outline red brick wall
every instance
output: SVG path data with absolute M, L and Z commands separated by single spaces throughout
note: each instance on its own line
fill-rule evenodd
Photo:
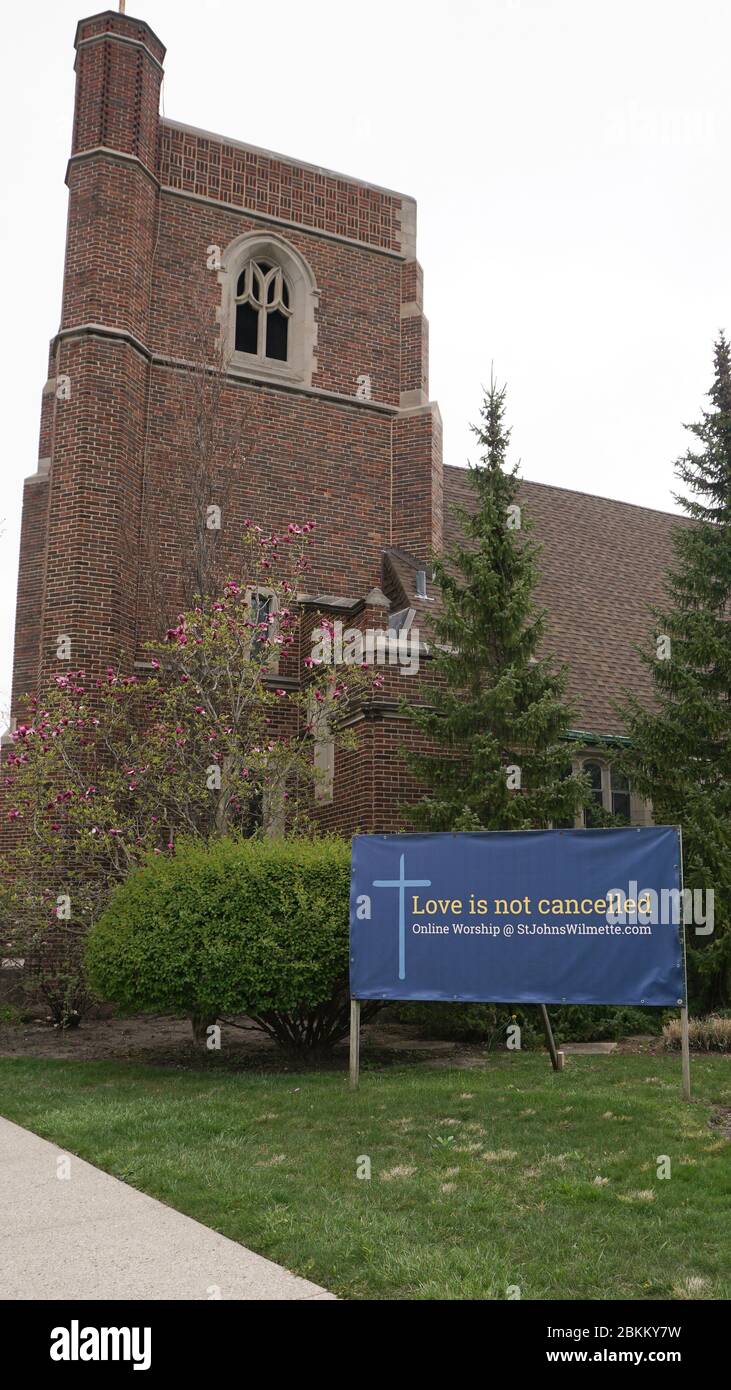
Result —
M 318 337 L 316 355 L 318 367 L 312 386 L 355 398 L 358 375 L 370 374 L 373 399 L 397 408 L 401 389 L 401 331 L 400 322 L 401 260 L 360 247 L 310 234 L 302 230 L 274 228 L 308 261 L 321 294 L 317 319 Z M 207 248 L 213 244 L 223 249 L 236 237 L 251 230 L 272 231 L 271 225 L 250 216 L 163 192 L 161 196 L 159 236 L 156 249 L 149 346 L 158 353 L 191 360 L 203 329 L 211 352 L 220 335 L 216 314 L 221 304 L 221 289 L 216 274 L 206 268 Z
M 160 154 L 160 179 L 171 187 L 238 206 L 290 223 L 294 223 L 394 251 L 402 251 L 402 198 L 397 194 L 360 184 L 355 180 L 325 170 L 308 167 L 264 151 L 249 148 L 182 127 L 173 122 L 161 121 Z
M 67 331 L 86 323 L 126 331 L 143 342 L 147 339 L 153 252 L 158 197 L 155 185 L 138 165 L 100 154 L 72 161 L 67 178 L 70 196 L 61 329 Z
M 354 596 L 365 593 L 379 581 L 381 548 L 388 523 L 388 488 L 382 485 L 390 466 L 391 420 L 377 411 L 349 407 L 308 396 L 232 382 L 223 390 L 222 405 L 230 413 L 231 429 L 222 428 L 217 443 L 217 460 L 229 501 L 223 507 L 221 538 L 229 572 L 237 574 L 238 543 L 246 516 L 267 529 L 281 530 L 289 521 L 318 523 L 310 557 L 313 568 L 307 579 L 308 590 Z M 193 531 L 193 501 L 189 482 L 194 462 L 192 448 L 176 427 L 185 404 L 185 375 L 159 366 L 152 371 L 147 462 L 145 514 L 152 531 L 154 563 L 168 578 L 175 594 L 182 563 L 181 539 Z M 234 423 L 242 420 L 244 429 L 238 435 Z M 222 505 L 218 495 L 211 495 L 211 502 Z M 175 612 L 179 600 L 170 597 Z
M 437 406 L 426 405 L 402 412 L 393 422 L 393 516 L 392 543 L 401 547 L 426 566 L 429 555 L 442 548 L 442 455 L 441 422 Z
M 151 170 L 157 169 L 159 94 L 165 48 L 146 24 L 112 11 L 79 22 L 76 37 L 77 56 L 76 63 L 77 86 L 72 145 L 72 154 L 98 146 L 124 151 L 136 157 Z
M 45 574 L 45 553 L 49 491 L 49 477 L 37 473 L 27 479 L 24 486 L 16 615 L 16 637 L 13 674 L 12 705 L 17 714 L 21 708 L 21 697 L 37 689 L 40 640 L 40 626 Z
M 190 482 L 195 364 L 213 364 L 220 337 L 221 283 L 206 264 L 207 250 L 255 229 L 284 238 L 309 263 L 318 289 L 316 363 L 311 388 L 255 381 L 229 372 L 220 392 L 211 467 L 221 482 L 224 509 L 221 553 L 228 572 L 238 575 L 239 539 L 245 517 L 277 530 L 291 520 L 317 522 L 309 589 L 359 600 L 380 580 L 383 546 L 400 543 L 421 561 L 441 539 L 441 461 L 438 414 L 412 407 L 428 393 L 427 327 L 422 311 L 422 273 L 414 257 L 414 204 L 401 194 L 160 120 L 158 109 L 164 47 L 145 23 L 110 11 L 80 22 L 77 32 L 77 92 L 68 180 L 69 212 L 61 330 L 52 347 L 50 377 L 69 379 L 70 400 L 44 396 L 41 457 L 52 459 L 49 479 L 27 484 L 24 508 L 14 694 L 57 671 L 56 642 L 61 632 L 72 639 L 71 664 L 93 670 L 139 658 L 153 621 L 152 588 L 162 586 L 171 618 L 178 610 L 194 521 Z M 343 756 L 332 816 L 347 828 L 383 825 L 388 784 L 373 763 L 396 733 L 371 711 L 363 723 L 362 753 Z M 360 376 L 370 377 L 371 401 L 355 398 Z
M 59 632 L 72 638 L 71 667 L 97 671 L 121 659 L 130 664 L 135 657 L 135 616 L 142 466 L 148 363 L 127 343 L 83 334 L 60 342 L 58 361 L 59 375 L 69 376 L 71 399 L 56 401 L 53 458 L 51 470 L 45 586 L 41 639 L 41 669 L 47 674 L 60 668 L 55 652 Z

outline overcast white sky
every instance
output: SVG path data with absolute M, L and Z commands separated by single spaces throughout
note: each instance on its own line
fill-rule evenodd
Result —
M 712 344 L 719 327 L 731 330 L 728 54 L 731 50 L 731 7 L 726 0 L 395 0 L 346 5 L 340 0 L 280 0 L 266 8 L 237 0 L 128 0 L 128 12 L 149 22 L 168 48 L 163 110 L 170 117 L 408 192 L 418 200 L 418 242 L 431 335 L 431 395 L 440 402 L 445 425 L 445 462 L 462 465 L 471 453 L 470 423 L 492 364 L 507 383 L 515 453 L 527 478 L 671 509 L 672 461 L 686 443 L 681 421 L 696 419 L 710 381 Z M 40 402 L 49 340 L 58 327 L 67 199 L 64 177 L 74 108 L 73 39 L 77 19 L 96 10 L 75 0 L 35 0 L 4 8 L 3 112 L 6 154 L 3 167 L 2 346 L 4 464 L 0 476 L 0 712 L 8 706 L 22 478 L 35 469 Z

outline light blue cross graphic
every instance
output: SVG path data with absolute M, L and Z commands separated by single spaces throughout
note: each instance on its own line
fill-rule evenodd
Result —
M 373 880 L 373 887 L 394 888 L 399 888 L 399 961 L 398 976 L 399 980 L 404 980 L 406 976 L 405 965 L 405 889 L 420 886 L 431 886 L 431 880 L 406 880 L 404 876 L 405 872 L 404 865 L 405 857 L 403 853 L 400 857 L 400 876 L 398 880 Z

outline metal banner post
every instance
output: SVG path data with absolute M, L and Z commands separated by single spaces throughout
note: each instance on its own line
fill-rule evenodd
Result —
M 685 925 L 685 907 L 683 862 L 682 827 L 677 826 L 680 882 L 680 899 L 681 905 L 680 916 L 681 920 L 680 927 L 683 954 L 684 1002 L 681 1006 L 680 1012 L 681 1024 L 681 1045 L 682 1091 L 683 1099 L 688 1102 L 691 1100 L 690 1061 L 687 973 Z
M 561 1061 L 558 1054 L 546 1006 L 545 1004 L 540 1004 L 540 1009 L 547 1043 L 551 1059 L 551 1063 L 553 1070 L 557 1072 L 561 1070 Z
M 360 1039 L 360 1025 L 361 1003 L 360 999 L 351 999 L 350 1014 L 350 1090 L 358 1089 L 359 1079 Z

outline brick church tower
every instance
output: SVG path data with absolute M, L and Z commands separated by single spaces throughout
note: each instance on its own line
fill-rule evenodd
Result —
M 184 573 L 196 503 L 191 484 L 192 417 L 201 381 L 215 381 L 215 408 L 209 448 L 211 473 L 226 496 L 222 542 L 230 572 L 236 572 L 236 543 L 247 515 L 268 529 L 312 518 L 317 524 L 311 602 L 351 621 L 387 624 L 389 609 L 410 602 L 416 574 L 443 539 L 440 412 L 428 399 L 427 329 L 415 243 L 416 204 L 405 195 L 159 117 L 165 47 L 145 22 L 111 10 L 80 21 L 76 35 L 76 100 L 68 171 L 69 208 L 61 325 L 51 344 L 37 470 L 25 483 L 13 682 L 13 715 L 22 715 L 22 696 L 43 686 L 60 668 L 59 637 L 69 638 L 71 666 L 92 672 L 142 662 L 153 621 L 152 588 L 162 590 L 169 620 L 184 601 Z M 402 733 L 395 691 L 365 712 L 357 762 L 336 772 L 329 822 L 342 830 L 390 828 L 394 758 Z

